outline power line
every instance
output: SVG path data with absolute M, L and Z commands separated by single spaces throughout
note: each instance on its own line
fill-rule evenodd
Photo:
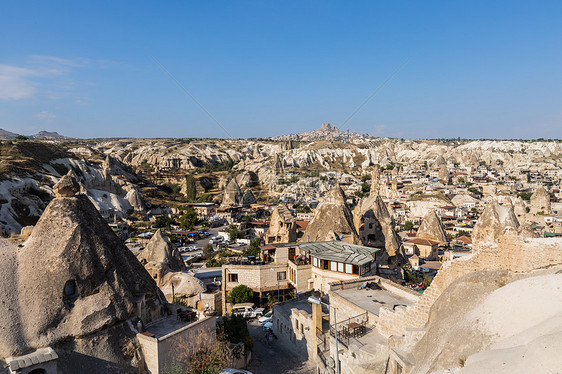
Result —
M 228 135 L 228 137 L 232 138 L 232 136 L 225 128 L 204 106 L 183 86 L 154 56 L 150 56 L 153 60 L 160 68 L 164 72 L 191 98 L 217 125 Z
M 378 86 L 376 90 L 359 105 L 355 110 L 344 122 L 341 126 L 344 127 L 347 122 L 351 120 L 358 111 L 369 101 L 395 76 L 408 62 L 411 58 L 412 57 L 408 57 L 382 84 Z

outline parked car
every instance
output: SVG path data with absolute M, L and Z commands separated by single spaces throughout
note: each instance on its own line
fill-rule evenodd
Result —
M 272 316 L 273 312 L 271 311 L 269 311 L 266 313 L 258 319 L 258 322 L 262 325 L 266 324 L 267 323 L 272 321 Z
M 273 326 L 272 322 L 268 322 L 263 325 L 263 329 L 266 331 L 271 330 Z
M 232 308 L 232 315 L 240 315 L 246 318 L 254 318 L 258 316 L 263 314 L 264 309 L 262 308 L 256 308 L 255 304 L 251 303 L 242 303 L 238 304 L 235 304 Z
M 252 374 L 251 372 L 246 370 L 240 369 L 225 368 L 218 374 Z

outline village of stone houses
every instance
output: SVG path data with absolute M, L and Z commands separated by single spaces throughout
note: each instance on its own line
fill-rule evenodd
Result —
M 311 125 L 316 130 L 272 138 L 238 139 L 71 139 L 51 132 L 28 137 L 3 131 L 0 143 L 0 373 L 21 374 L 124 373 L 174 374 L 191 373 L 308 373 L 329 374 L 562 373 L 562 142 L 552 141 L 435 139 L 429 140 L 379 138 L 338 129 L 334 124 Z

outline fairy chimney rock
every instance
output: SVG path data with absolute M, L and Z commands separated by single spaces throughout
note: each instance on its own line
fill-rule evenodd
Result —
M 417 237 L 423 239 L 433 240 L 442 243 L 449 242 L 446 233 L 445 228 L 442 222 L 433 209 L 431 211 L 427 213 L 423 219 L 421 224 L 417 233 Z

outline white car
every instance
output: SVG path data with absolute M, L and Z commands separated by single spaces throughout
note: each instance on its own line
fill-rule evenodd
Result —
M 272 311 L 268 311 L 268 312 L 258 319 L 258 322 L 262 325 L 267 324 L 265 323 L 271 322 L 272 318 Z
M 263 327 L 264 330 L 267 331 L 272 329 L 273 325 L 271 322 L 268 322 L 264 324 Z
M 240 369 L 225 368 L 218 374 L 252 374 L 251 372 L 246 370 Z

